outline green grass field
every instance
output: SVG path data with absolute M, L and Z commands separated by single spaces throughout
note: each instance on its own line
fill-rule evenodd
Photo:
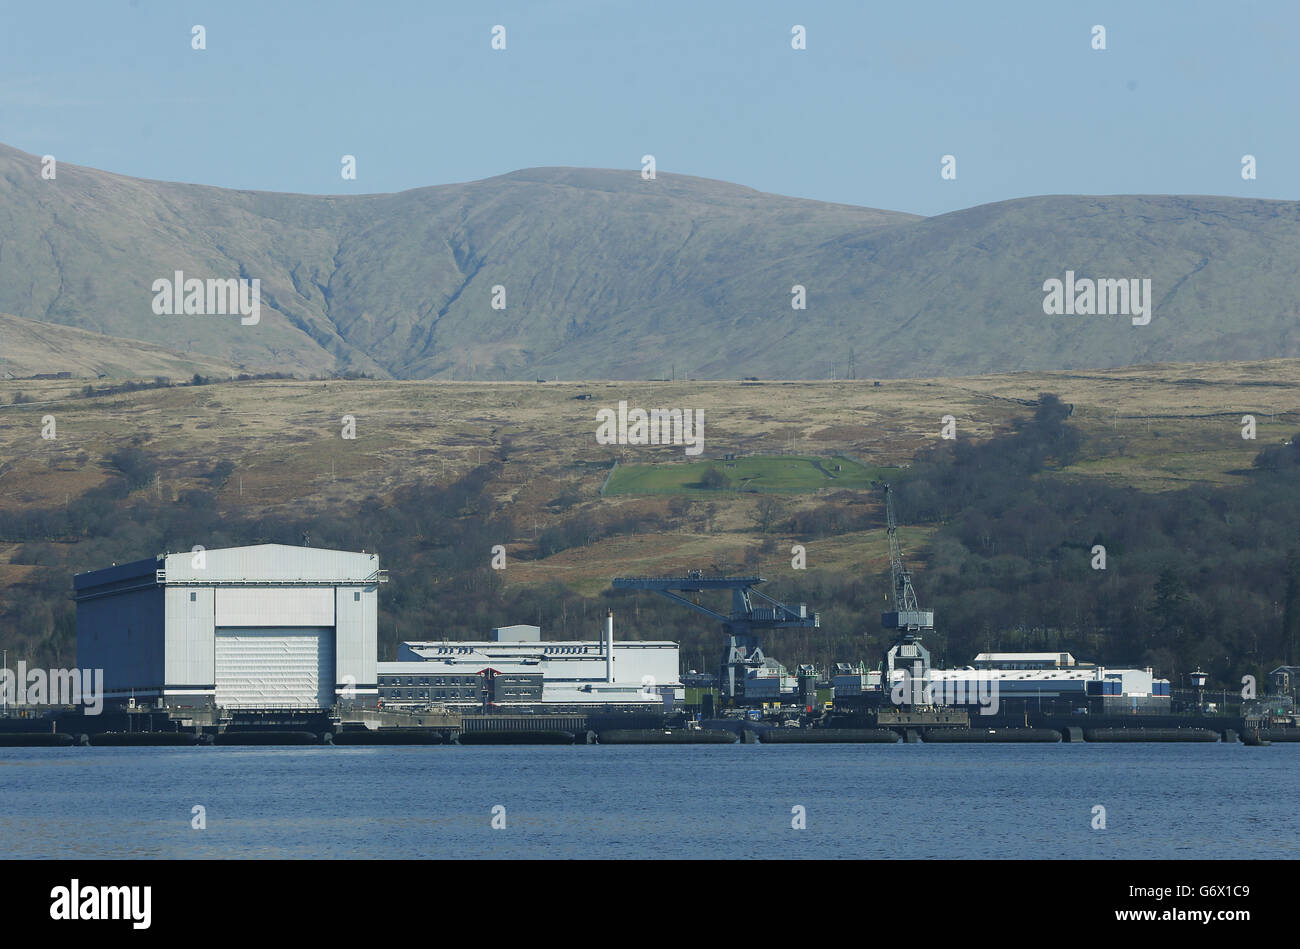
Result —
M 680 495 L 703 496 L 711 494 L 745 492 L 791 494 L 810 493 L 824 488 L 865 489 L 894 469 L 869 467 L 841 456 L 826 458 L 795 456 L 745 456 L 732 461 L 712 460 L 684 463 L 629 465 L 621 466 L 616 470 L 605 491 L 605 495 Z M 726 477 L 725 487 L 706 487 L 702 480 L 711 469 Z

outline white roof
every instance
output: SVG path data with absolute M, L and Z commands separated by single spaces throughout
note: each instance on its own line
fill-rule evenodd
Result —
M 248 546 L 205 550 L 200 556 L 189 551 L 166 554 L 164 563 L 157 565 L 165 569 L 167 581 L 244 581 L 255 582 L 330 581 L 377 582 L 379 562 L 378 554 L 276 544 Z
M 443 648 L 464 652 L 466 650 L 485 653 L 498 654 L 505 652 L 535 653 L 562 648 L 584 647 L 603 653 L 604 643 L 598 640 L 560 641 L 556 640 L 534 641 L 471 641 L 440 640 L 436 641 L 406 641 L 400 644 L 414 651 L 427 651 L 435 656 Z M 678 647 L 677 643 L 672 641 L 616 640 L 614 644 L 615 649 Z
M 384 581 L 379 572 L 379 559 L 377 554 L 277 544 L 264 544 L 160 554 L 156 557 L 108 567 L 76 575 L 73 586 L 79 592 L 141 578 L 156 578 L 170 584 L 202 584 L 206 583 L 284 585 L 300 583 L 308 585 L 366 585 Z
M 1009 662 L 1025 662 L 1029 661 L 1046 662 L 1063 662 L 1074 663 L 1074 658 L 1071 654 L 1063 652 L 991 652 L 978 654 L 973 661 L 980 662 L 990 662 L 994 661 Z
M 991 679 L 1008 680 L 1090 680 L 1101 678 L 1097 669 L 1036 669 L 1026 670 L 1004 669 L 930 669 L 931 679 L 942 680 L 973 679 L 987 680 Z

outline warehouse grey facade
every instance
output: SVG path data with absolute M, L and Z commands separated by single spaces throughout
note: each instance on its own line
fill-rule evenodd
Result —
M 82 574 L 74 577 L 79 667 L 103 669 L 106 702 L 119 703 L 129 700 L 171 708 L 329 708 L 341 697 L 366 705 L 377 697 L 377 586 L 386 579 L 375 554 L 267 544 L 253 546 L 169 554 Z

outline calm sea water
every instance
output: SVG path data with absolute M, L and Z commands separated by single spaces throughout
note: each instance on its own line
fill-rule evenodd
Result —
M 1252 749 L 1241 745 L 922 745 L 760 746 L 591 746 L 319 748 L 0 749 L 0 852 L 8 858 L 89 857 L 232 858 L 399 858 L 1074 857 L 1300 857 L 1300 743 Z M 206 807 L 207 829 L 191 830 L 191 807 Z M 1106 830 L 1092 830 L 1094 804 L 1106 807 Z M 491 829 L 493 806 L 505 806 L 506 829 Z M 792 829 L 792 807 L 806 810 L 806 830 Z

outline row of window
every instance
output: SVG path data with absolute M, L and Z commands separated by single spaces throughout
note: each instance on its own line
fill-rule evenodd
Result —
M 398 676 L 380 675 L 378 685 L 391 687 L 438 686 L 478 686 L 483 679 L 478 675 L 440 676 L 436 677 L 426 676 Z M 520 683 L 534 682 L 541 683 L 542 675 L 524 674 L 497 675 L 497 682 Z
M 390 689 L 380 688 L 379 693 L 380 698 L 391 700 L 467 700 L 476 701 L 482 696 L 478 689 Z M 515 689 L 496 689 L 498 697 L 511 698 L 541 698 L 541 689 L 527 687 Z
M 193 591 L 189 593 L 189 602 L 197 602 L 197 593 Z M 361 595 L 360 592 L 354 592 L 354 602 L 360 602 Z
M 477 686 L 480 681 L 479 675 L 465 675 L 463 676 L 441 676 L 437 677 L 423 676 L 379 676 L 380 685 L 404 686 Z
M 548 655 L 563 654 L 586 654 L 600 651 L 604 647 L 594 646 L 543 646 L 543 653 Z M 469 654 L 477 650 L 478 646 L 440 646 L 432 649 L 434 653 L 439 655 L 458 654 Z M 498 643 L 486 644 L 489 649 L 497 649 L 504 644 Z
M 393 700 L 402 699 L 478 699 L 480 690 L 470 688 L 460 689 L 392 689 L 380 688 L 379 693 L 380 697 Z

